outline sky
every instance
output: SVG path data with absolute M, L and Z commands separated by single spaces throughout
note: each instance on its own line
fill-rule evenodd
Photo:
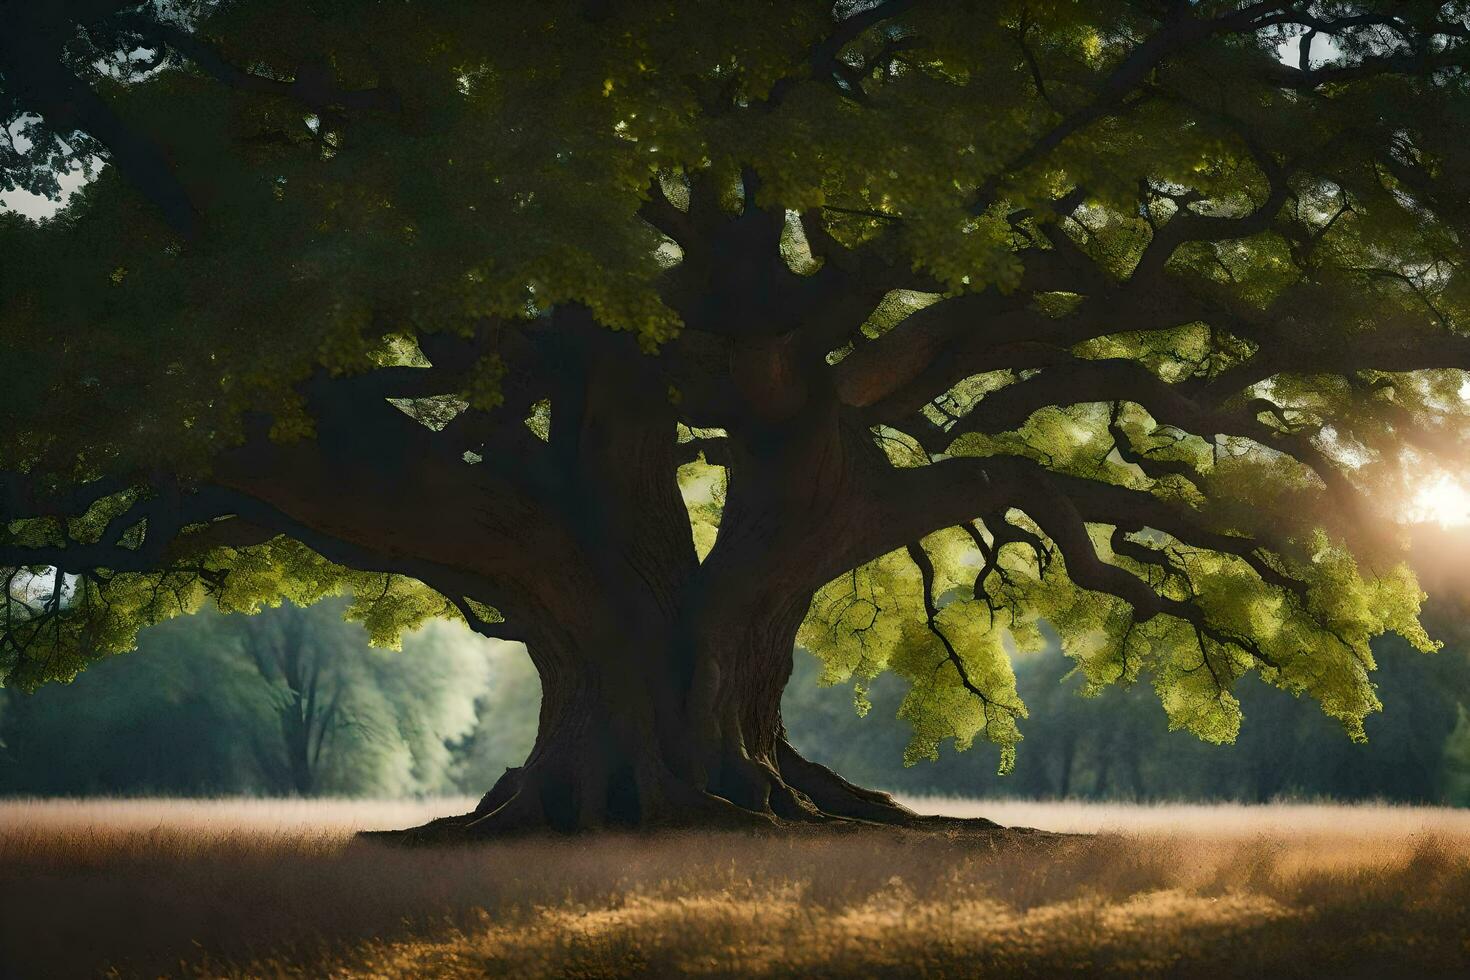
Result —
M 59 177 L 62 190 L 61 198 L 55 201 L 23 190 L 0 191 L 0 207 L 17 212 L 31 219 L 38 220 L 50 217 L 65 206 L 71 194 L 81 187 L 88 179 L 78 168 Z M 26 135 L 27 128 L 40 117 L 24 113 L 9 124 L 6 136 L 17 152 L 24 154 L 30 150 L 33 142 Z
M 0 205 L 9 210 L 16 211 L 27 217 L 38 220 L 52 216 L 64 206 L 71 193 L 78 189 L 84 184 L 86 179 L 79 169 L 60 177 L 62 188 L 62 200 L 56 201 L 18 189 L 13 191 L 0 191 Z

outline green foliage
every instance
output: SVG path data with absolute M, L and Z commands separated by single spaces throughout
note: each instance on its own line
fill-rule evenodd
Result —
M 725 498 L 727 481 L 725 468 L 708 463 L 702 453 L 695 461 L 679 466 L 679 487 L 689 514 L 696 554 L 702 562 L 714 545 Z
M 1213 633 L 1207 635 L 1182 618 L 1165 614 L 1140 623 L 1126 601 L 1076 587 L 1066 575 L 1062 559 L 1013 546 L 1000 548 L 997 566 L 986 571 L 981 598 L 973 598 L 982 554 L 959 532 L 944 532 L 925 541 L 937 565 L 935 591 L 950 598 L 933 625 L 951 640 L 981 695 L 967 690 L 934 631 L 926 628 L 920 573 L 901 551 L 839 578 L 819 592 L 798 640 L 824 662 L 824 683 L 859 680 L 858 696 L 879 672 L 890 669 L 912 685 L 900 712 L 916 729 L 905 759 L 936 758 L 939 742 L 950 738 L 962 751 L 978 733 L 1002 746 L 1001 769 L 1010 769 L 1026 710 L 1015 690 L 1008 648 L 1038 649 L 1041 622 L 1054 629 L 1089 691 L 1150 676 L 1173 728 L 1183 728 L 1210 742 L 1234 741 L 1242 716 L 1233 687 L 1249 670 L 1292 694 L 1308 694 L 1356 740 L 1364 739 L 1363 718 L 1382 707 L 1368 674 L 1375 666 L 1368 641 L 1383 632 L 1395 631 L 1424 652 L 1435 648 L 1416 618 L 1422 593 L 1404 565 L 1365 579 L 1348 553 L 1317 533 L 1309 563 L 1296 571 L 1310 584 L 1304 599 L 1263 581 L 1237 557 L 1161 541 L 1176 569 L 1167 577 L 1109 549 L 1109 528 L 1093 526 L 1098 555 L 1155 582 L 1160 592 L 1190 599 L 1203 611 Z M 1024 516 L 1014 511 L 1008 518 L 1042 538 Z M 986 534 L 1007 533 L 1004 520 Z
M 161 471 L 192 488 L 263 413 L 277 443 L 311 440 L 319 427 L 301 391 L 309 377 L 352 378 L 385 366 L 424 367 L 436 340 L 475 337 L 482 318 L 503 316 L 533 329 L 546 310 L 575 303 L 657 355 L 685 326 L 661 290 L 679 256 L 639 212 L 658 183 L 676 200 L 702 181 L 737 211 L 743 170 L 760 178 L 752 204 L 788 213 L 781 254 L 804 277 L 818 273 L 807 232 L 874 249 L 924 288 L 891 290 L 859 329 L 875 342 L 936 304 L 1024 290 L 1028 251 L 1090 260 L 1109 283 L 1128 281 L 1172 221 L 1239 219 L 1278 194 L 1273 169 L 1294 165 L 1279 206 L 1256 231 L 1186 241 L 1166 258 L 1168 276 L 1222 319 L 1260 317 L 1279 328 L 1287 352 L 1357 350 L 1425 321 L 1463 338 L 1470 298 L 1454 220 L 1431 214 L 1377 150 L 1403 134 L 1412 160 L 1456 194 L 1466 186 L 1464 77 L 1378 79 L 1303 92 L 1268 82 L 1283 34 L 1270 28 L 1186 47 L 1158 63 L 1117 113 L 1098 102 L 1156 25 L 1149 5 L 1133 3 L 916 3 L 899 30 L 858 33 L 840 54 L 846 75 L 801 67 L 834 25 L 830 2 L 649 0 L 605 25 L 574 0 L 522 5 L 256 1 L 181 4 L 196 35 L 263 79 L 289 79 L 321 65 L 344 91 L 393 91 L 399 110 L 358 112 L 215 84 L 188 61 L 134 78 L 99 71 L 83 37 L 69 56 L 123 122 L 155 137 L 189 197 L 208 203 L 204 233 L 185 239 L 115 167 L 104 167 L 57 217 L 38 224 L 0 213 L 1 470 L 55 491 Z M 842 575 L 818 592 L 800 636 L 832 682 L 855 680 L 861 693 L 885 670 L 905 679 L 910 761 L 987 739 L 1009 769 L 1026 712 L 1010 662 L 1052 625 L 1087 691 L 1149 678 L 1173 726 L 1215 742 L 1235 739 L 1242 715 L 1236 685 L 1249 672 L 1292 694 L 1309 694 L 1357 740 L 1378 704 L 1370 639 L 1393 630 L 1424 651 L 1434 646 L 1416 620 L 1421 594 L 1388 533 L 1370 540 L 1362 528 L 1381 516 L 1341 505 L 1354 490 L 1380 500 L 1404 495 L 1422 457 L 1400 451 L 1409 428 L 1452 442 L 1470 418 L 1462 372 L 1285 368 L 1238 387 L 1218 408 L 1252 436 L 1219 436 L 1209 417 L 1191 434 L 1138 401 L 1069 402 L 1068 393 L 994 431 L 963 425 L 1038 376 L 1000 362 L 961 380 L 917 414 L 959 435 L 940 453 L 890 424 L 872 432 L 894 467 L 920 468 L 955 458 L 1017 457 L 1182 511 L 1220 547 L 1197 546 L 1146 522 L 1085 524 L 1098 560 L 1147 583 L 1168 606 L 1150 618 L 1109 593 L 1082 588 L 1024 500 L 972 527 L 926 537 L 933 582 L 900 550 Z M 148 571 L 116 569 L 65 580 L 46 564 L 13 568 L 3 610 L 28 624 L 0 667 L 5 684 L 31 689 L 133 645 L 139 629 L 214 602 L 231 613 L 346 594 L 373 643 L 386 646 L 433 617 L 458 618 L 456 603 L 403 576 L 349 570 L 283 537 L 263 544 L 202 546 Z M 1146 380 L 1196 392 L 1263 354 L 1258 340 L 1196 317 L 1169 316 L 1152 292 L 1097 314 L 1103 325 L 1079 341 L 1057 330 L 1053 361 L 1141 366 Z M 463 412 L 500 407 L 515 370 L 500 351 L 478 351 L 454 389 L 393 401 L 409 417 L 439 432 Z M 138 498 L 120 489 L 73 517 L 4 513 L 0 548 L 75 548 L 96 541 Z M 699 557 L 710 554 L 724 507 L 726 472 L 703 453 L 679 472 Z M 1087 303 L 1079 293 L 1038 290 L 1029 307 L 1060 324 Z M 53 169 L 5 160 L 5 184 L 55 192 Z M 1378 57 L 1385 42 L 1346 29 L 1333 35 L 1344 57 Z M 41 127 L 36 146 L 63 164 L 82 153 Z M 540 440 L 551 433 L 551 404 L 537 401 L 525 423 Z M 1237 3 L 1186 4 L 1192 16 L 1228 16 Z M 1403 5 L 1406 23 L 1432 19 L 1444 4 Z M 118 539 L 135 552 L 148 538 L 142 522 Z M 1341 487 L 1318 475 L 1317 457 L 1341 470 Z M 1063 121 L 1088 120 L 1035 154 Z M 1062 216 L 1056 202 L 1077 187 L 1083 200 Z
M 439 594 L 412 579 L 399 575 L 356 571 L 326 561 L 310 549 L 288 538 L 277 538 L 261 546 L 211 549 L 196 566 L 159 572 L 117 572 L 104 577 L 83 576 L 67 581 L 40 570 L 23 576 L 11 586 L 15 595 L 31 594 L 30 605 L 44 609 L 59 590 L 61 615 L 38 615 L 31 630 L 22 634 L 34 641 L 9 664 L 3 664 L 6 683 L 29 691 L 48 681 L 69 681 L 98 658 L 134 649 L 139 631 L 174 617 L 198 612 L 209 598 L 223 612 L 250 614 L 288 602 L 305 607 L 333 596 L 351 596 L 345 615 L 362 623 L 372 644 L 397 650 L 403 634 L 437 618 L 464 621 L 457 609 Z M 499 614 L 482 606 L 480 617 L 493 621 Z M 65 633 L 58 640 L 50 631 Z
M 1470 800 L 1463 713 L 1470 704 L 1470 659 L 1462 646 L 1427 658 L 1391 636 L 1374 642 L 1377 690 L 1386 710 L 1366 719 L 1367 743 L 1343 739 L 1340 725 L 1312 703 L 1247 676 L 1234 689 L 1247 719 L 1233 745 L 1218 745 L 1168 728 L 1168 719 L 1149 683 L 1113 684 L 1092 691 L 1051 636 L 1043 650 L 1014 657 L 1018 691 L 1031 710 L 1014 772 L 997 777 L 998 748 L 982 745 L 960 755 L 947 754 L 942 765 L 903 767 L 897 763 L 913 731 L 897 714 L 906 697 L 906 682 L 895 675 L 879 675 L 865 691 L 872 710 L 861 720 L 852 713 L 850 683 L 821 688 L 822 661 L 798 650 L 795 673 L 782 705 L 791 741 L 806 755 L 860 783 L 908 794 L 975 798 L 1160 800 L 1269 802 L 1274 799 L 1330 799 L 1461 805 Z
M 1014 760 L 1014 746 L 1021 736 L 1016 721 L 1027 713 L 1017 696 L 1004 629 L 984 602 L 960 593 L 973 577 L 973 553 L 964 547 L 963 535 L 949 530 L 925 541 L 935 556 L 935 591 L 949 598 L 930 628 L 925 615 L 923 586 L 918 570 L 903 552 L 896 552 L 839 578 L 818 593 L 797 640 L 823 660 L 822 682 L 829 685 L 855 680 L 859 709 L 866 707 L 862 692 L 881 672 L 892 671 L 911 685 L 899 713 L 913 725 L 914 736 L 904 755 L 906 765 L 924 758 L 937 759 L 940 743 L 949 738 L 963 751 L 979 736 L 1002 747 L 1001 768 L 1008 771 Z M 953 657 L 945 641 L 954 646 Z
M 634 332 L 654 350 L 680 327 L 657 293 L 659 236 L 633 216 L 653 175 L 709 170 L 733 180 L 739 164 L 762 174 L 761 201 L 799 210 L 829 203 L 903 217 L 903 258 L 956 292 L 1015 287 L 1020 273 L 1010 210 L 1040 208 L 1065 189 L 1067 165 L 1109 174 L 1108 162 L 1144 158 L 1159 182 L 1199 187 L 1222 212 L 1259 196 L 1259 176 L 1219 125 L 1178 126 L 1188 106 L 1163 98 L 1128 125 L 1104 124 L 1072 138 L 1046 166 L 1011 176 L 1008 202 L 971 215 L 956 191 L 975 187 L 1054 120 L 1014 52 L 1018 16 L 1035 39 L 1033 54 L 1067 101 L 1123 53 L 1135 13 L 1126 5 L 998 5 L 981 26 L 973 9 L 937 4 L 913 12 L 911 29 L 928 40 L 871 93 L 883 111 L 860 111 L 828 86 L 800 85 L 754 128 L 739 116 L 708 111 L 711 101 L 761 99 L 831 24 L 827 4 L 650 3 L 639 10 L 636 29 L 605 33 L 570 0 L 515 9 L 340 2 L 304 6 L 271 2 L 196 5 L 197 31 L 238 62 L 273 77 L 290 77 L 304 57 L 331 65 L 344 88 L 393 83 L 412 121 L 368 113 L 344 127 L 282 98 L 255 98 L 175 69 L 107 87 L 107 99 L 169 146 L 182 180 L 210 201 L 209 235 L 183 248 L 136 190 L 105 167 L 60 216 L 38 228 L 13 214 L 0 217 L 0 290 L 7 298 L 0 342 L 15 366 L 4 408 L 17 423 L 46 412 L 45 430 L 5 446 L 0 468 L 66 470 L 68 462 L 203 468 L 211 449 L 237 438 L 243 408 L 276 412 L 281 438 L 306 433 L 290 388 L 318 365 L 348 373 L 372 367 L 385 340 L 410 345 L 422 334 L 467 332 L 480 315 L 526 315 L 559 303 L 584 302 L 606 326 Z M 1101 180 L 1085 213 L 1088 249 L 1126 270 L 1146 237 L 1131 184 Z M 1345 104 L 1307 128 L 1278 94 L 1274 102 L 1230 104 L 1286 147 L 1308 143 L 1313 129 L 1352 112 Z M 1263 297 L 1279 241 L 1250 240 L 1229 256 L 1199 255 L 1200 274 L 1260 275 Z M 494 405 L 503 364 L 487 358 L 461 395 L 477 407 Z M 1389 227 L 1390 200 L 1370 224 L 1381 245 L 1404 251 L 1414 226 Z M 1163 81 L 1180 89 L 1208 65 L 1181 60 Z M 878 220 L 833 216 L 835 233 L 860 236 Z M 61 323 L 71 339 L 64 360 L 43 343 Z M 882 35 L 858 39 L 853 55 L 874 55 Z M 984 93 L 985 126 L 975 126 L 977 93 Z M 1229 55 L 1243 63 L 1263 55 L 1242 49 Z

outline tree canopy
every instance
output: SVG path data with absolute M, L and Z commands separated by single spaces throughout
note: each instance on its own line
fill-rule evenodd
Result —
M 214 600 L 229 611 L 347 591 L 378 641 L 437 614 L 462 618 L 484 633 L 527 641 L 547 689 L 604 654 L 599 703 L 635 697 L 610 678 L 643 649 L 667 650 L 633 672 L 678 678 L 678 710 L 655 698 L 657 719 L 711 716 L 704 771 L 721 798 L 743 803 L 750 767 L 789 774 L 776 701 L 736 677 L 786 682 L 796 630 L 834 677 L 903 676 L 915 758 L 980 737 L 1013 747 L 1024 716 L 1008 654 L 1051 625 L 1090 686 L 1150 677 L 1174 726 L 1228 741 L 1241 721 L 1232 685 L 1247 672 L 1316 700 L 1355 737 L 1376 708 L 1369 638 L 1393 630 L 1429 651 L 1394 512 L 1414 472 L 1465 461 L 1469 175 L 1466 4 L 1202 0 L 1198 2 L 602 2 L 503 3 L 70 0 L 8 6 L 0 57 L 0 186 L 51 193 L 68 167 L 96 170 L 66 208 L 42 223 L 0 213 L 4 438 L 0 445 L 0 565 L 8 568 L 0 673 L 22 687 L 72 676 L 94 658 L 130 646 L 139 627 Z M 624 806 L 619 765 L 608 763 L 608 810 Z

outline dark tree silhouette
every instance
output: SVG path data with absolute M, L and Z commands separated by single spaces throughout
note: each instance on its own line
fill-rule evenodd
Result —
M 286 780 L 297 795 L 310 796 L 318 792 L 324 751 L 342 727 L 361 724 L 344 710 L 343 698 L 348 692 L 342 677 L 333 675 L 328 660 L 335 652 L 312 642 L 311 619 L 298 607 L 288 607 L 275 617 L 251 617 L 242 628 L 241 644 L 262 679 L 277 689 L 275 709 L 279 722 L 279 744 L 259 746 L 265 765 L 280 759 Z
M 1230 687 L 1246 672 L 1317 699 L 1357 737 L 1375 708 L 1368 638 L 1391 628 L 1428 647 L 1391 517 L 1406 468 L 1463 456 L 1466 177 L 1465 19 L 1459 4 L 1211 0 L 1034 6 L 1023 2 L 402 4 L 270 1 L 165 5 L 75 0 L 7 7 L 0 67 L 8 123 L 59 168 L 95 153 L 108 165 L 55 220 L 0 219 L 0 346 L 6 351 L 0 563 L 9 567 L 1 664 L 11 684 L 66 677 L 155 621 L 214 597 L 225 609 L 349 590 L 377 638 L 439 613 L 528 645 L 544 690 L 537 747 L 467 816 L 436 825 L 435 834 L 693 822 L 914 821 L 906 809 L 802 758 L 784 738 L 779 705 L 798 631 L 837 674 L 904 676 L 916 757 L 981 736 L 1010 747 L 1023 712 L 1001 634 L 1034 646 L 1044 616 L 1093 685 L 1151 675 L 1173 725 L 1229 740 L 1240 718 Z M 46 190 L 45 169 L 17 147 L 3 161 L 7 184 Z

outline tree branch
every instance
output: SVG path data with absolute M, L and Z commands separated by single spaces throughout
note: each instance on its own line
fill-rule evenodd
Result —
M 141 39 L 171 48 L 220 83 L 243 92 L 295 99 L 318 113 L 326 109 L 399 111 L 400 99 L 394 90 L 379 87 L 351 90 L 340 87 L 325 62 L 307 62 L 297 67 L 293 81 L 287 82 L 244 70 L 231 63 L 211 44 L 199 35 L 170 22 L 157 20 L 139 13 L 117 15 L 113 20 L 138 34 Z
M 845 47 L 865 32 L 886 20 L 899 16 L 917 5 L 918 0 L 883 0 L 876 4 L 841 20 L 832 32 L 807 52 L 804 66 L 812 78 L 821 79 L 843 74 L 837 57 Z M 781 104 L 802 79 L 796 76 L 788 76 L 777 81 L 772 87 L 765 102 L 772 107 Z
M 1130 95 L 1137 96 L 1142 82 L 1169 57 L 1190 46 L 1218 34 L 1255 31 L 1260 17 L 1287 5 L 1287 0 L 1264 0 L 1218 18 L 1198 18 L 1192 15 L 1192 4 L 1174 4 L 1159 30 L 1134 47 L 1099 84 L 1091 101 L 1067 114 L 1024 149 L 1014 155 L 978 188 L 972 211 L 980 214 L 993 204 L 1002 182 L 1039 161 L 1073 135 L 1094 123 L 1136 103 L 1127 101 Z

